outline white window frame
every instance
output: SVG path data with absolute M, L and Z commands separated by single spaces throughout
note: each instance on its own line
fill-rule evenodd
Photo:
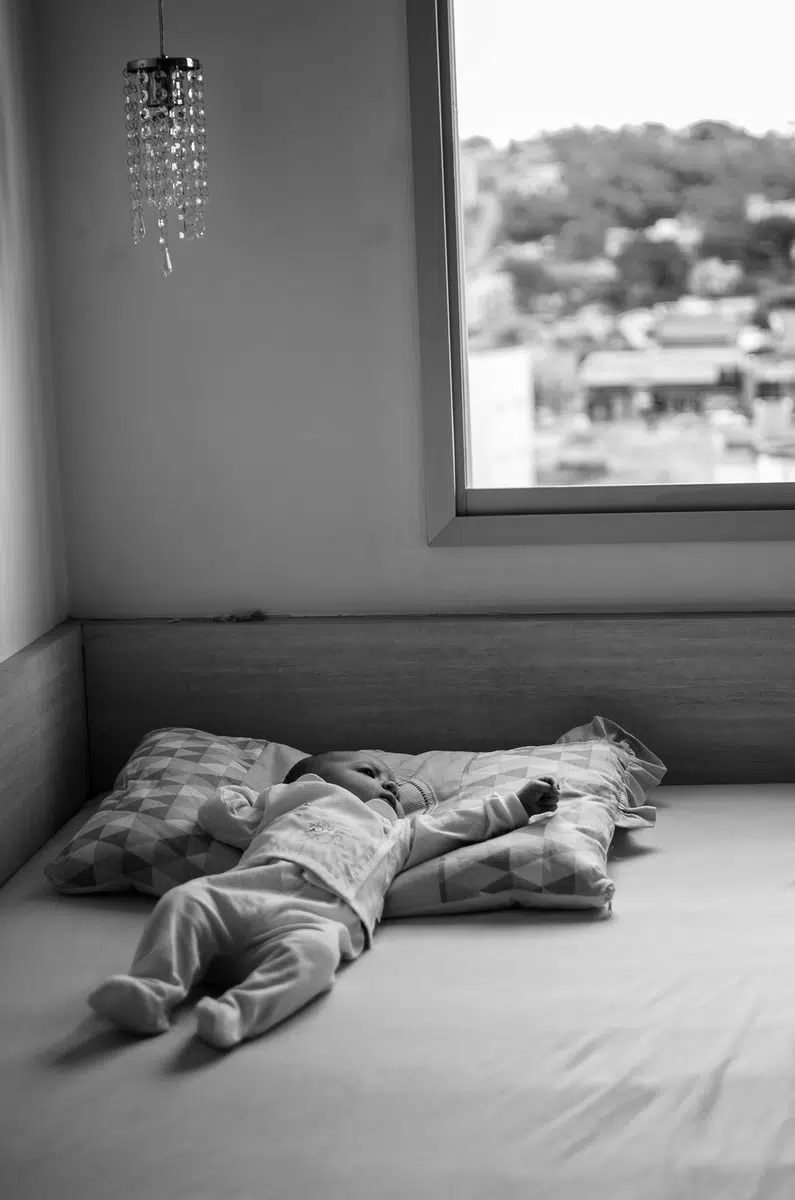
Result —
M 588 487 L 556 488 L 468 489 L 465 484 L 466 440 L 466 345 L 462 283 L 462 249 L 457 148 L 454 140 L 455 86 L 452 51 L 452 0 L 406 0 L 413 160 L 427 539 L 430 545 L 488 545 L 758 541 L 795 540 L 795 483 Z

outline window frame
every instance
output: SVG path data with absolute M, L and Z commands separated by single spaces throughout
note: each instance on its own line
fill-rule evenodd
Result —
M 563 488 L 470 489 L 465 482 L 468 453 L 465 416 L 466 394 L 466 344 L 462 284 L 463 274 L 458 155 L 454 136 L 456 107 L 452 41 L 452 0 L 406 0 L 414 201 L 414 210 L 427 540 L 429 545 L 488 545 L 788 541 L 795 538 L 795 483 L 643 486 L 590 486 Z

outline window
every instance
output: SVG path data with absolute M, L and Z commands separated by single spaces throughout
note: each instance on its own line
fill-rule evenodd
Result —
M 795 136 L 775 112 L 786 114 L 788 36 L 772 49 L 765 22 L 731 22 L 718 2 L 667 6 L 653 35 L 623 0 L 572 8 L 512 0 L 407 0 L 428 533 L 431 544 L 483 544 L 783 540 L 795 538 Z M 795 23 L 773 0 L 757 0 L 776 22 Z M 711 41 L 696 26 L 704 15 L 711 27 Z

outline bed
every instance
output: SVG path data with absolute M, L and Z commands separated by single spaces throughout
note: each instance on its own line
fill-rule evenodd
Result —
M 370 953 L 341 973 L 334 991 L 268 1037 L 221 1057 L 194 1040 L 189 1008 L 162 1038 L 138 1042 L 102 1028 L 85 1009 L 85 992 L 128 957 L 152 902 L 141 896 L 60 896 L 49 887 L 42 868 L 87 815 L 80 809 L 0 890 L 0 1084 L 3 1106 L 0 1152 L 4 1200 L 149 1200 L 278 1198 L 436 1197 L 646 1200 L 791 1200 L 795 1184 L 795 789 L 785 728 L 786 666 L 778 667 L 789 621 L 754 643 L 758 674 L 744 661 L 741 696 L 726 685 L 722 617 L 703 627 L 714 672 L 724 671 L 720 735 L 702 712 L 703 695 L 715 684 L 706 665 L 671 717 L 672 654 L 643 692 L 628 648 L 587 708 L 613 698 L 613 712 L 676 766 L 657 793 L 658 822 L 653 832 L 616 835 L 609 864 L 616 891 L 613 914 L 522 911 L 385 921 Z M 207 726 L 226 689 L 231 727 L 259 732 L 244 694 L 265 669 L 281 681 L 279 737 L 296 742 L 303 654 L 281 641 L 276 671 L 271 631 L 108 624 L 83 632 L 89 737 L 103 741 L 92 753 L 92 791 L 99 791 L 140 732 L 169 718 Z M 421 621 L 424 657 L 394 625 L 383 642 L 425 666 L 436 693 L 424 706 L 436 712 L 450 682 L 437 674 L 446 635 Z M 474 738 L 489 674 L 474 658 L 474 692 L 438 720 L 460 722 L 461 738 Z M 555 726 L 575 715 L 564 694 L 575 671 L 585 672 L 582 636 L 566 658 L 558 691 L 543 693 Z M 348 687 L 358 696 L 357 726 L 366 720 L 366 671 L 350 653 Z M 516 666 L 517 640 L 500 649 L 492 628 L 479 627 L 495 648 L 488 667 L 498 676 L 502 654 Z M 194 681 L 210 671 L 222 693 L 208 702 Z M 492 715 L 498 741 L 512 733 L 495 698 Z M 694 666 L 693 642 L 670 638 L 668 643 Z M 371 662 L 373 630 L 354 640 Z M 646 696 L 628 716 L 630 683 Z M 529 655 L 541 641 L 522 624 Z M 737 750 L 735 722 L 746 731 L 743 752 Z M 384 733 L 376 713 L 367 734 Z M 687 733 L 670 738 L 674 718 Z M 162 664 L 171 637 L 170 670 Z

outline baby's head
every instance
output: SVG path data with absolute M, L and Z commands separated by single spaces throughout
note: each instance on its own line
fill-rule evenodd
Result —
M 330 751 L 304 758 L 296 763 L 289 771 L 284 782 L 291 783 L 308 774 L 318 775 L 325 781 L 348 790 L 365 803 L 374 799 L 381 799 L 390 805 L 399 817 L 404 814 L 400 803 L 397 784 L 391 772 L 382 762 L 368 754 L 342 751 Z

